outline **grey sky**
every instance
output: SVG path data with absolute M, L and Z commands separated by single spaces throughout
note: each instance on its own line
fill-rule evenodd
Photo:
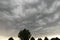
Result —
M 18 32 L 23 29 L 26 28 L 30 30 L 32 34 L 32 35 L 36 36 L 34 35 L 38 35 L 42 36 L 43 35 L 44 36 L 48 34 L 48 35 L 57 35 L 58 34 L 59 35 L 60 34 L 59 29 L 60 31 L 60 1 L 58 0 L 0 0 L 0 35 L 7 36 L 17 36 Z M 8 33 L 8 34 L 7 35 L 7 33 Z M 54 33 L 55 33 L 56 34 L 54 34 Z

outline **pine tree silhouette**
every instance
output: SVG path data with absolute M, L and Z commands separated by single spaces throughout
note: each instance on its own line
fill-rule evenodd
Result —
M 13 37 L 11 37 L 7 40 L 14 40 Z
M 38 40 L 43 40 L 40 38 L 38 38 Z
M 35 38 L 33 37 L 29 40 L 35 40 Z
M 45 40 L 49 40 L 46 36 L 44 39 Z

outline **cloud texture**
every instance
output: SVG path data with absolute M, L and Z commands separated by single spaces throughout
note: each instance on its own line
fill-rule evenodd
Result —
M 60 27 L 60 1 L 58 0 L 0 0 L 0 6 L 1 4 L 0 9 L 0 31 L 1 31 L 0 35 L 11 36 L 16 36 L 20 30 L 26 28 L 30 30 L 32 34 L 32 35 L 36 36 L 34 35 L 41 35 L 42 36 L 43 35 L 44 36 L 48 34 L 49 35 L 53 35 L 53 34 L 56 35 L 57 35 L 57 32 L 59 36 L 60 32 L 59 33 L 60 28 L 59 25 Z M 7 35 L 7 33 L 8 33 L 8 34 Z M 55 33 L 56 34 L 54 34 L 54 33 Z

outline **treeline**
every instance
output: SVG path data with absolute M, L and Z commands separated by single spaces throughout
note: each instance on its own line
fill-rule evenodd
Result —
M 23 30 L 21 30 L 18 34 L 18 38 L 22 40 L 30 40 L 28 39 L 32 40 L 35 40 L 35 38 L 30 36 L 32 35 L 31 34 L 29 30 L 25 29 Z M 60 40 L 60 38 L 56 37 L 57 38 L 51 38 L 50 40 Z M 14 40 L 13 37 L 11 37 L 7 40 Z M 47 37 L 45 37 L 44 40 L 48 40 L 50 39 Z M 38 38 L 37 40 L 42 40 L 42 38 Z

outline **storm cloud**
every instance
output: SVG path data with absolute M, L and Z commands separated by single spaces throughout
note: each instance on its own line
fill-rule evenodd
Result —
M 32 35 L 36 36 L 34 35 L 38 35 L 42 36 L 43 35 L 44 36 L 48 34 L 48 37 L 50 35 L 57 35 L 57 32 L 59 36 L 60 32 L 59 33 L 60 28 L 59 25 L 60 27 L 60 1 L 58 0 L 0 0 L 0 35 L 7 36 L 17 36 L 18 32 L 23 29 L 25 28 L 30 30 L 32 34 Z M 8 34 L 7 35 L 7 33 L 8 33 Z M 56 34 L 54 34 L 54 33 L 55 33 Z

